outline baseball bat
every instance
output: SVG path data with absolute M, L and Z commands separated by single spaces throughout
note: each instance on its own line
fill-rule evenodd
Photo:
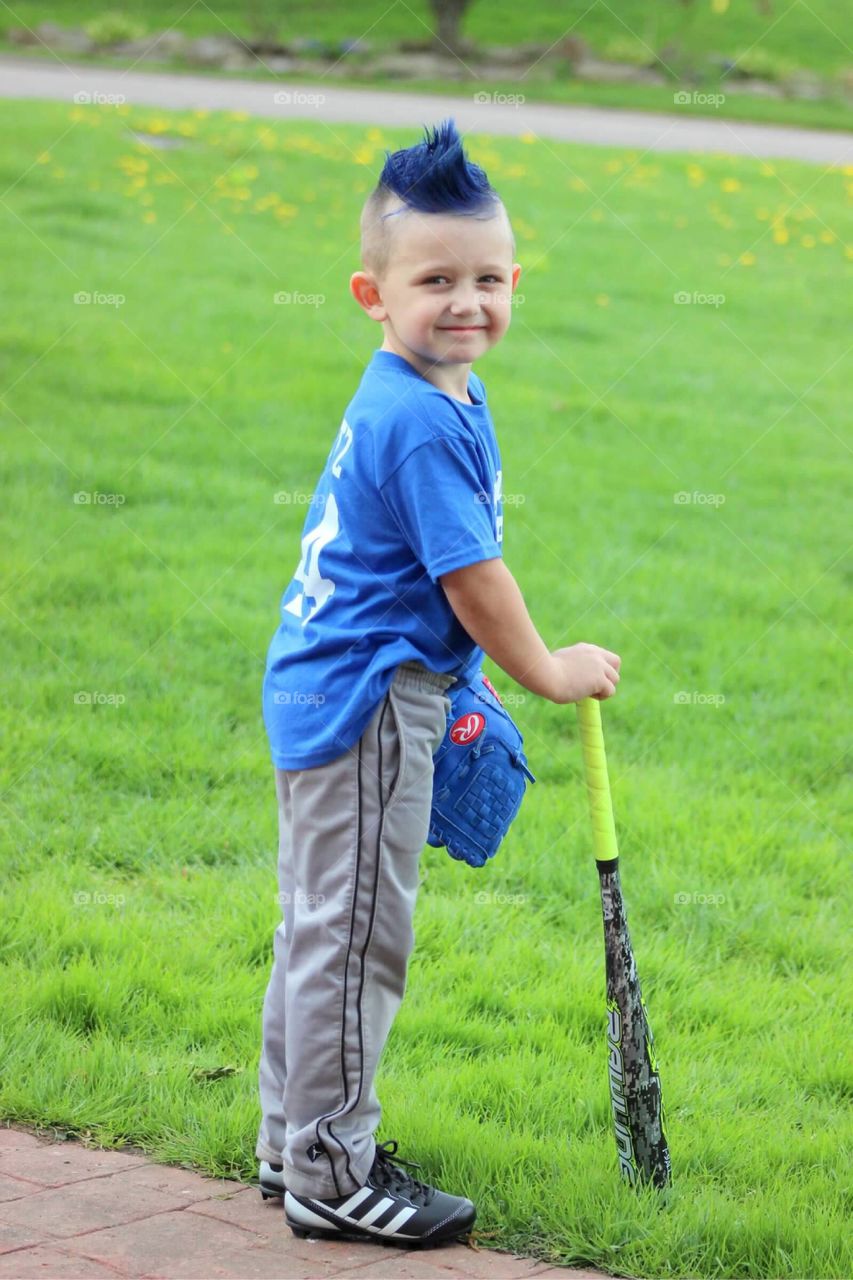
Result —
M 590 696 L 576 703 L 593 834 L 593 844 L 599 875 L 604 924 L 606 987 L 608 1078 L 620 1171 L 627 1183 L 649 1182 L 661 1189 L 671 1181 L 671 1166 L 659 1072 L 653 1040 L 630 937 L 620 883 L 619 858 L 602 729 L 600 702 Z

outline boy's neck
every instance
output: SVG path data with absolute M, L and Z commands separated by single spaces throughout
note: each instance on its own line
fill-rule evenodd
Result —
M 400 356 L 416 369 L 425 379 L 440 390 L 467 405 L 472 404 L 468 391 L 468 381 L 472 364 L 460 364 L 444 365 L 424 360 L 407 348 L 401 349 L 386 335 L 381 349 Z

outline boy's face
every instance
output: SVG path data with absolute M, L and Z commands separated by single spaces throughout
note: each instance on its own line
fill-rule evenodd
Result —
M 388 219 L 390 249 L 386 271 L 380 278 L 366 271 L 354 273 L 350 285 L 355 298 L 372 318 L 383 323 L 386 348 L 430 364 L 472 364 L 502 338 L 510 324 L 511 298 L 522 268 L 512 262 L 512 236 L 502 205 L 489 220 L 462 215 L 424 214 L 409 210 Z

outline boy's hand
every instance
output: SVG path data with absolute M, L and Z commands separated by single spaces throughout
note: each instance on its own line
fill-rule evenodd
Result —
M 545 696 L 555 703 L 573 703 L 590 696 L 602 701 L 614 694 L 619 680 L 620 656 L 596 645 L 582 642 L 569 647 L 558 649 L 552 653 L 551 688 L 545 690 Z

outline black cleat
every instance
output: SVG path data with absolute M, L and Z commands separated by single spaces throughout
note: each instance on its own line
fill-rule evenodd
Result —
M 390 1141 L 377 1146 L 371 1171 L 363 1187 L 343 1197 L 324 1199 L 285 1193 L 284 1206 L 287 1222 L 296 1237 L 315 1236 L 330 1239 L 365 1239 L 411 1248 L 433 1246 L 467 1236 L 476 1218 L 476 1208 L 470 1200 L 443 1192 L 414 1178 L 400 1166 L 421 1167 L 396 1157 L 397 1142 Z

